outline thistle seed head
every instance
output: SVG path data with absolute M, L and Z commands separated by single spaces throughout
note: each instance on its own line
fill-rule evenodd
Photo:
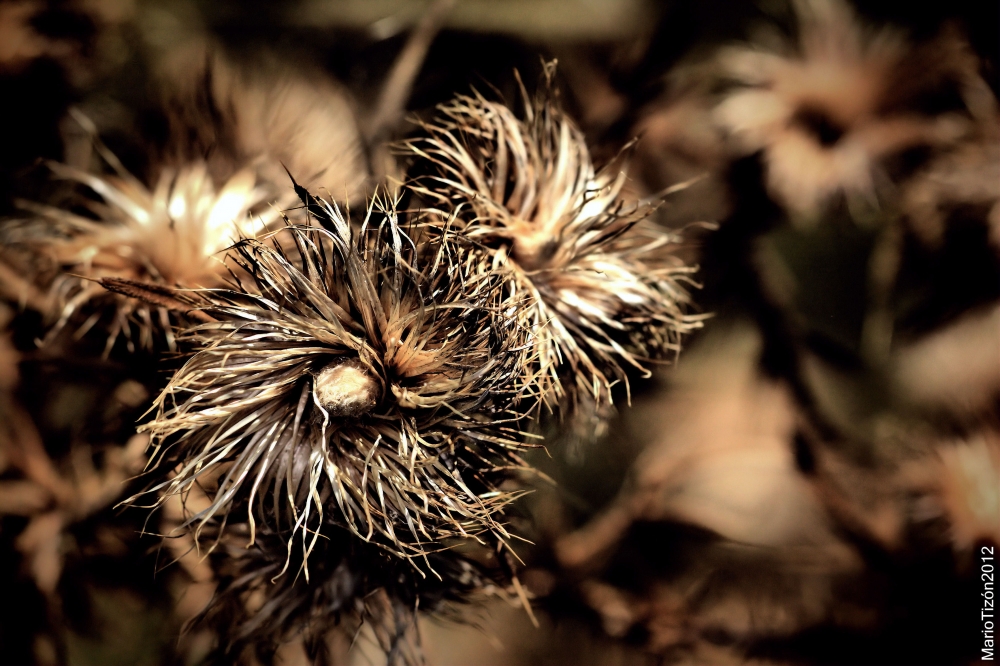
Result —
M 519 493 L 500 491 L 498 484 L 524 465 L 517 453 L 525 446 L 515 426 L 528 332 L 512 314 L 519 306 L 501 274 L 490 269 L 463 238 L 409 221 L 402 225 L 391 202 L 372 206 L 360 227 L 354 229 L 336 206 L 302 192 L 303 202 L 320 227 L 290 226 L 261 238 L 237 241 L 230 255 L 240 276 L 251 276 L 226 288 L 176 291 L 176 295 L 211 318 L 178 336 L 193 353 L 156 401 L 157 417 L 148 425 L 159 467 L 176 471 L 152 491 L 184 495 L 197 483 L 209 486 L 211 505 L 189 521 L 197 535 L 238 506 L 246 513 L 250 542 L 261 528 L 290 540 L 299 534 L 306 562 L 324 524 L 334 524 L 401 557 L 418 558 L 442 548 L 446 539 L 482 535 L 503 540 L 508 534 L 494 516 Z
M 218 582 L 217 592 L 200 619 L 217 630 L 221 639 L 210 663 L 232 664 L 251 651 L 261 663 L 271 663 L 279 645 L 299 637 L 315 663 L 331 663 L 322 659 L 332 632 L 343 632 L 350 642 L 365 623 L 391 666 L 416 666 L 424 663 L 419 646 L 416 611 L 454 617 L 454 605 L 485 594 L 496 583 L 489 570 L 452 550 L 428 554 L 427 563 L 439 576 L 422 576 L 408 561 L 397 558 L 376 545 L 362 542 L 345 530 L 327 525 L 311 557 L 310 578 L 280 575 L 290 555 L 293 568 L 302 565 L 301 550 L 288 553 L 283 536 L 261 529 L 253 546 L 247 547 L 248 525 L 244 523 L 230 525 L 218 548 L 207 558 Z M 489 560 L 491 549 L 477 546 L 473 554 Z
M 123 336 L 129 349 L 153 347 L 156 336 L 163 335 L 170 350 L 175 348 L 169 310 L 105 291 L 95 280 L 115 278 L 167 286 L 214 286 L 220 284 L 227 270 L 216 255 L 242 237 L 253 236 L 279 216 L 266 205 L 267 192 L 258 186 L 254 173 L 247 168 L 236 173 L 218 190 L 211 180 L 205 162 L 194 162 L 175 169 L 164 168 L 153 190 L 123 169 L 113 154 L 98 146 L 118 172 L 116 176 L 95 175 L 61 164 L 50 165 L 58 177 L 77 182 L 98 198 L 86 201 L 87 217 L 63 208 L 24 204 L 35 217 L 5 229 L 5 241 L 17 244 L 51 265 L 56 274 L 49 284 L 55 304 L 48 341 L 72 322 L 80 321 L 79 336 L 103 319 L 108 329 L 106 352 Z
M 931 487 L 949 522 L 952 545 L 956 551 L 967 553 L 972 551 L 977 543 L 985 542 L 1000 543 L 1000 486 L 996 483 L 1000 472 L 1000 435 L 994 431 L 985 431 L 971 436 L 965 441 L 954 442 L 937 448 Z
M 409 188 L 431 208 L 428 223 L 455 229 L 478 243 L 490 263 L 510 276 L 511 289 L 528 301 L 520 316 L 533 333 L 531 385 L 543 403 L 577 412 L 583 402 L 606 410 L 611 401 L 611 386 L 628 380 L 627 368 L 648 374 L 647 362 L 677 350 L 682 334 L 699 326 L 699 320 L 684 313 L 688 298 L 684 283 L 691 271 L 669 251 L 677 237 L 644 220 L 653 207 L 625 201 L 620 195 L 626 179 L 624 152 L 602 169 L 596 171 L 581 131 L 558 107 L 550 82 L 553 71 L 550 65 L 546 84 L 533 100 L 525 96 L 523 119 L 506 106 L 478 95 L 460 96 L 440 107 L 437 119 L 423 126 L 424 135 L 402 145 L 402 151 L 410 160 L 416 174 Z
M 738 47 L 723 50 L 718 60 L 723 80 L 736 83 L 717 105 L 712 113 L 738 154 L 762 151 L 769 194 L 790 212 L 795 223 L 808 224 L 817 219 L 829 205 L 843 198 L 854 213 L 875 207 L 890 189 L 881 185 L 893 179 L 886 162 L 907 152 L 923 151 L 932 156 L 951 149 L 956 143 L 985 132 L 995 137 L 997 104 L 986 82 L 980 77 L 978 60 L 965 41 L 948 31 L 925 43 L 911 45 L 897 30 L 866 28 L 844 0 L 798 0 L 793 3 L 798 24 L 797 41 L 776 48 Z M 952 98 L 947 109 L 927 111 L 927 99 Z

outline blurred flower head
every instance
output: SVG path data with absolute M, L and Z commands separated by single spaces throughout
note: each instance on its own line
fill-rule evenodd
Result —
M 310 191 L 323 191 L 341 202 L 362 198 L 369 173 L 355 115 L 355 104 L 345 88 L 324 71 L 299 64 L 291 67 L 265 50 L 236 60 L 210 39 L 196 39 L 182 48 L 167 51 L 157 63 L 157 87 L 169 132 L 162 159 L 168 163 L 183 163 L 202 156 L 209 162 L 209 172 L 218 180 L 251 165 L 259 179 L 285 191 L 288 171 Z
M 56 163 L 50 165 L 56 176 L 82 184 L 91 196 L 82 199 L 78 209 L 23 204 L 35 217 L 5 228 L 5 239 L 26 248 L 46 266 L 57 271 L 48 288 L 55 297 L 55 322 L 48 335 L 50 340 L 73 321 L 81 321 L 76 333 L 79 337 L 102 320 L 108 328 L 107 351 L 123 336 L 129 349 L 153 347 L 156 332 L 165 336 L 169 349 L 175 348 L 168 309 L 107 292 L 96 280 L 114 278 L 170 286 L 214 286 L 221 283 L 226 270 L 218 254 L 242 237 L 252 237 L 279 215 L 266 204 L 268 193 L 258 185 L 253 170 L 245 169 L 235 172 L 221 188 L 215 187 L 204 162 L 196 161 L 177 168 L 163 168 L 153 190 L 125 170 L 111 153 L 102 148 L 106 160 L 116 169 L 116 176 L 99 175 Z
M 900 32 L 886 28 L 871 30 L 861 24 L 848 4 L 839 0 L 797 0 L 794 4 L 798 21 L 798 42 L 778 44 L 772 48 L 734 47 L 721 52 L 719 60 L 723 76 L 736 84 L 714 110 L 715 118 L 740 152 L 762 151 L 769 192 L 799 220 L 812 220 L 838 196 L 843 196 L 853 211 L 860 206 L 877 206 L 881 188 L 893 178 L 886 162 L 950 146 L 977 131 L 977 124 L 995 122 L 995 105 L 988 87 L 978 74 L 978 61 L 964 41 L 950 31 L 927 43 L 911 46 Z
M 995 432 L 985 431 L 974 435 L 965 440 L 941 446 L 936 450 L 930 472 L 929 483 L 932 495 L 940 506 L 949 525 L 952 542 L 956 551 L 967 554 L 980 542 L 1000 544 L 1000 485 L 997 481 L 1000 476 L 1000 436 Z

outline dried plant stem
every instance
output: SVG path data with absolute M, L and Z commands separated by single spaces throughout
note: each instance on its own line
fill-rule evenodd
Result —
M 45 450 L 41 437 L 30 416 L 20 404 L 9 398 L 5 398 L 0 412 L 6 416 L 6 436 L 11 462 L 19 468 L 27 478 L 46 490 L 59 504 L 69 504 L 74 496 L 73 488 L 62 479 L 57 470 L 55 465 Z
M 422 66 L 432 42 L 457 0 L 434 0 L 424 13 L 407 40 L 382 88 L 379 98 L 366 131 L 367 138 L 372 145 L 378 144 L 394 131 L 401 119 L 414 82 Z
M 861 354 L 874 367 L 880 367 L 889 360 L 894 327 L 892 307 L 892 295 L 902 262 L 904 237 L 902 223 L 896 219 L 887 222 L 880 231 L 870 256 L 868 268 L 868 304 L 862 328 L 861 339 Z

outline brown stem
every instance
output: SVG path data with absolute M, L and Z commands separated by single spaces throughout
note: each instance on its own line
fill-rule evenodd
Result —
M 382 139 L 391 133 L 401 118 L 415 80 L 422 66 L 429 48 L 457 0 L 434 0 L 415 27 L 399 55 L 383 87 L 371 120 L 368 126 L 367 137 L 373 143 Z

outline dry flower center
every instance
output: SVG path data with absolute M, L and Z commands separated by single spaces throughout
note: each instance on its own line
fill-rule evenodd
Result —
M 829 147 L 838 143 L 847 130 L 822 109 L 805 106 L 798 110 L 792 119 L 793 123 L 798 125 L 813 135 L 822 146 Z
M 540 269 L 548 264 L 558 250 L 559 244 L 549 229 L 529 230 L 516 236 L 513 244 L 512 253 L 519 265 L 526 270 L 535 270 Z
M 361 364 L 352 361 L 332 363 L 321 370 L 314 380 L 314 393 L 316 401 L 334 417 L 357 417 L 371 410 L 376 404 L 379 392 L 379 385 Z

